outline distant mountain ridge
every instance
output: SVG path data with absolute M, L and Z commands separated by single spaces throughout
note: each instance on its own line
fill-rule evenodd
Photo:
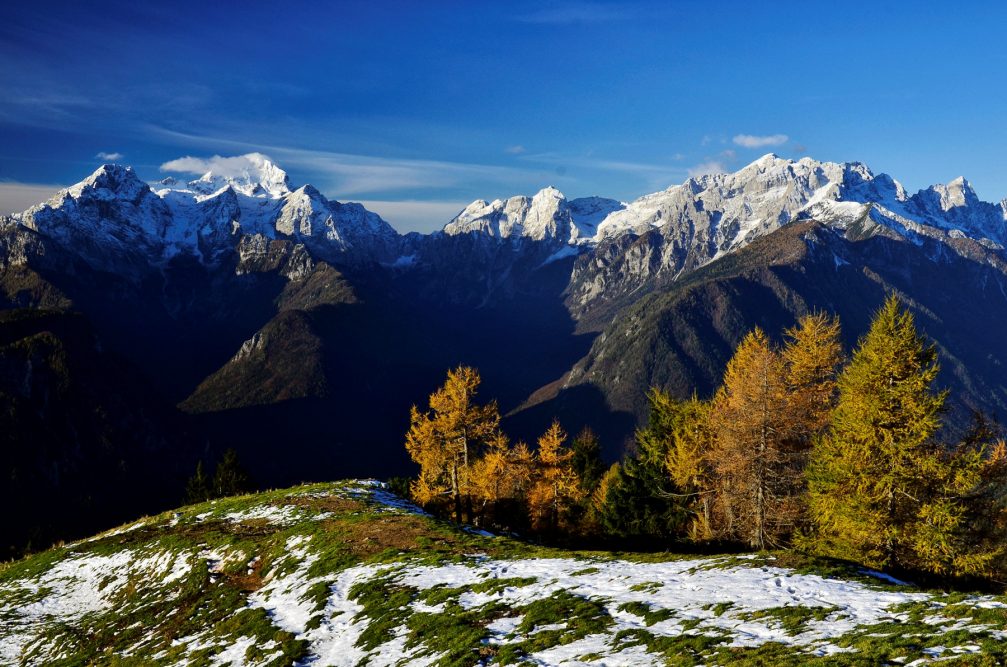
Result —
M 514 243 L 521 240 L 571 247 L 571 255 L 634 236 L 657 232 L 661 236 L 660 257 L 647 259 L 660 272 L 676 273 L 703 265 L 797 219 L 819 219 L 841 226 L 866 215 L 878 224 L 901 233 L 930 238 L 969 238 L 997 250 L 1007 245 L 1007 199 L 995 204 L 981 201 L 964 177 L 909 195 L 900 183 L 885 174 L 874 175 L 864 164 L 819 162 L 806 157 L 794 162 L 769 153 L 736 172 L 696 177 L 628 203 L 596 197 L 569 200 L 551 185 L 533 195 L 471 203 L 437 233 L 401 235 L 381 217 L 358 204 L 331 201 L 310 184 L 293 189 L 286 173 L 262 154 L 240 156 L 249 166 L 236 176 L 209 172 L 185 183 L 172 176 L 152 185 L 143 182 L 130 167 L 105 164 L 84 180 L 40 204 L 3 219 L 2 226 L 35 232 L 52 241 L 73 249 L 96 268 L 124 269 L 111 257 L 128 258 L 133 263 L 159 265 L 185 253 L 211 265 L 239 246 L 242 237 L 257 235 L 301 243 L 320 259 L 337 263 L 372 262 L 406 266 L 439 236 L 477 235 Z M 17 261 L 9 251 L 5 261 Z
M 84 181 L 23 212 L 0 218 L 0 308 L 83 312 L 100 348 L 126 360 L 211 453 L 235 446 L 261 483 L 275 485 L 340 476 L 382 476 L 410 471 L 401 446 L 410 408 L 443 381 L 444 370 L 463 362 L 483 371 L 485 397 L 498 399 L 511 435 L 533 441 L 556 415 L 571 433 L 588 424 L 600 432 L 608 457 L 615 457 L 645 416 L 645 392 L 653 385 L 682 396 L 713 391 L 736 343 L 756 325 L 775 337 L 808 311 L 840 313 L 849 349 L 887 293 L 897 293 L 941 351 L 942 385 L 952 388 L 949 423 L 960 429 L 972 408 L 1007 416 L 1007 355 L 999 333 L 1007 316 L 1007 204 L 982 202 L 964 178 L 909 194 L 895 179 L 862 165 L 764 156 L 734 173 L 699 176 L 628 203 L 597 197 L 570 199 L 550 186 L 533 195 L 472 202 L 434 234 L 401 233 L 363 205 L 330 200 L 311 185 L 294 186 L 282 169 L 261 155 L 251 154 L 189 181 L 170 178 L 148 185 L 131 168 L 105 164 Z

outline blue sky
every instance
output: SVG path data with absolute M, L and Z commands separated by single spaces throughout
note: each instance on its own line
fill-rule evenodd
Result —
M 528 193 L 553 184 L 572 197 L 596 194 L 628 200 L 682 181 L 692 173 L 736 169 L 770 150 L 786 157 L 864 162 L 901 180 L 911 191 L 965 174 L 984 200 L 1007 197 L 1007 52 L 1005 3 L 952 3 L 552 2 L 288 2 L 6 3 L 0 15 L 0 211 L 17 209 L 85 176 L 110 154 L 151 181 L 165 176 L 160 165 L 177 158 L 264 152 L 289 172 L 295 184 L 310 182 L 332 198 L 367 202 L 402 230 L 437 228 L 468 201 Z

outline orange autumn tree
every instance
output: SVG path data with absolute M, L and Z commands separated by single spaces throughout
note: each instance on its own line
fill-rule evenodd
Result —
M 780 545 L 793 528 L 799 509 L 797 490 L 800 485 L 800 473 L 787 454 L 787 442 L 790 437 L 785 363 L 781 355 L 773 349 L 763 330 L 756 328 L 743 339 L 727 366 L 722 385 L 713 400 L 710 425 L 715 439 L 711 460 L 715 481 L 719 531 L 725 538 L 741 540 L 757 550 Z
M 805 453 L 809 450 L 813 438 L 823 433 L 829 424 L 832 410 L 835 406 L 838 394 L 838 373 L 842 358 L 842 346 L 840 340 L 840 325 L 838 317 L 830 317 L 822 312 L 801 317 L 796 326 L 784 332 L 788 342 L 782 352 L 785 364 L 790 418 L 793 422 L 794 446 Z
M 495 401 L 482 406 L 475 402 L 481 379 L 477 370 L 464 365 L 449 371 L 444 385 L 429 396 L 429 410 L 423 412 L 413 405 L 411 412 L 411 425 L 406 437 L 406 448 L 414 462 L 420 465 L 419 477 L 411 484 L 411 494 L 422 505 L 437 505 L 446 499 L 450 501 L 456 521 L 461 522 L 466 514 L 469 521 L 473 518 L 471 491 L 473 466 L 483 452 L 499 435 L 500 416 Z
M 498 432 L 491 440 L 483 456 L 473 464 L 471 479 L 472 493 L 479 522 L 510 530 L 520 528 L 527 513 L 526 503 L 534 469 L 534 455 L 522 441 L 512 447 L 506 435 Z
M 554 421 L 546 432 L 539 439 L 534 465 L 534 479 L 528 498 L 530 517 L 533 529 L 542 532 L 556 532 L 570 527 L 570 511 L 581 498 L 583 493 L 572 461 L 574 454 L 573 450 L 566 445 L 567 434 L 562 429 L 558 421 Z

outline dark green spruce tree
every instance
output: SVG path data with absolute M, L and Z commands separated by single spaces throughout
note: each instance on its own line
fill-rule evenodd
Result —
M 202 459 L 197 464 L 194 475 L 190 477 L 187 483 L 185 493 L 185 502 L 189 504 L 203 502 L 210 499 L 212 494 L 211 481 L 205 472 Z
M 650 412 L 647 427 L 637 432 L 634 451 L 627 454 L 609 485 L 601 507 L 600 517 L 603 530 L 609 535 L 631 538 L 655 538 L 663 540 L 673 539 L 680 534 L 689 515 L 686 506 L 687 497 L 681 493 L 669 476 L 667 469 L 671 433 L 675 431 L 681 416 L 678 402 L 672 400 L 664 393 L 654 390 L 649 394 Z
M 247 492 L 249 488 L 249 478 L 238 458 L 237 451 L 231 448 L 224 452 L 223 456 L 216 468 L 212 484 L 213 493 L 215 497 L 222 497 L 236 495 Z

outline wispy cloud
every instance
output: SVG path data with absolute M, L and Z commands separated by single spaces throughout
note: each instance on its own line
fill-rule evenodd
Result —
M 406 200 L 402 201 L 364 200 L 360 202 L 370 210 L 374 211 L 400 231 L 410 231 L 429 232 L 439 230 L 467 206 L 469 202 L 429 201 Z
M 159 134 L 193 144 L 240 151 L 263 151 L 273 157 L 281 167 L 306 171 L 328 179 L 329 183 L 316 183 L 321 188 L 330 189 L 339 196 L 356 195 L 405 190 L 423 190 L 467 185 L 476 180 L 487 180 L 505 186 L 521 186 L 540 178 L 540 174 L 512 167 L 458 162 L 369 156 L 278 146 L 257 145 L 239 141 L 186 134 L 160 128 Z M 200 168 L 210 163 L 197 162 L 202 158 L 182 158 L 165 164 L 181 171 Z
M 120 160 L 125 157 L 123 153 L 117 152 L 103 152 L 98 152 L 95 156 L 95 158 L 108 161 L 113 162 Z
M 266 155 L 252 154 L 230 157 L 216 155 L 209 158 L 204 158 L 188 156 L 176 159 L 163 163 L 160 167 L 160 171 L 203 175 L 212 171 L 215 175 L 227 177 L 240 177 L 256 171 L 260 168 L 263 160 L 272 161 Z
M 527 152 L 527 149 L 522 145 L 519 144 L 510 146 L 504 149 L 505 153 L 513 155 L 519 155 Z
M 14 182 L 0 182 L 0 215 L 6 215 L 22 211 L 34 205 L 49 199 L 57 192 L 65 187 L 61 185 Z
M 688 170 L 689 176 L 694 177 L 713 174 L 725 173 L 726 169 L 722 162 L 715 160 L 709 160 L 694 166 Z
M 733 143 L 746 148 L 761 148 L 771 146 L 779 146 L 787 142 L 790 138 L 785 134 L 778 134 L 761 136 L 745 134 L 738 134 L 733 137 Z

